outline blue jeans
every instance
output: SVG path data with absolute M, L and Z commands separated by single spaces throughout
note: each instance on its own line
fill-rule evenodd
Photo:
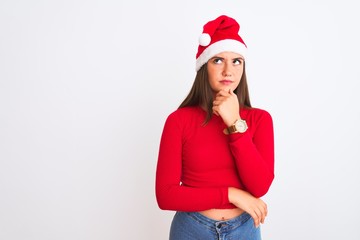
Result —
M 176 212 L 171 225 L 170 234 L 170 240 L 243 240 L 261 240 L 260 228 L 255 228 L 253 220 L 249 214 L 245 212 L 236 218 L 224 221 L 216 221 L 196 212 Z

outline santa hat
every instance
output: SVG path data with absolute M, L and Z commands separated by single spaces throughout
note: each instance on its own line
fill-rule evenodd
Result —
M 210 21 L 204 25 L 203 29 L 203 33 L 199 36 L 199 44 L 198 51 L 196 55 L 196 72 L 211 58 L 217 54 L 226 51 L 234 52 L 240 54 L 245 58 L 247 47 L 243 40 L 239 35 L 240 25 L 236 21 L 236 20 L 228 16 L 222 15 L 214 20 Z

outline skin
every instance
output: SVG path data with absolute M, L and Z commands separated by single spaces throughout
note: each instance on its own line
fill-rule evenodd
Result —
M 208 61 L 207 66 L 209 79 L 209 83 L 213 91 L 214 96 L 213 107 L 213 113 L 221 117 L 225 124 L 228 126 L 232 125 L 237 119 L 240 119 L 240 109 L 237 95 L 233 92 L 239 84 L 244 69 L 243 65 L 244 61 L 241 55 L 231 52 L 223 52 L 216 55 Z M 264 222 L 268 212 L 266 203 L 260 199 L 254 197 L 249 193 L 243 190 L 232 187 L 228 187 L 228 200 L 238 208 L 232 209 L 212 209 L 200 212 L 206 216 L 218 220 L 226 220 L 238 216 L 245 211 L 245 212 L 249 213 L 254 220 L 255 226 L 257 227 Z
M 213 91 L 214 96 L 213 107 L 213 111 L 215 115 L 221 116 L 225 124 L 228 126 L 232 125 L 237 119 L 240 119 L 239 110 L 239 106 L 237 96 L 233 92 L 239 84 L 241 77 L 243 73 L 243 63 L 244 61 L 242 56 L 238 54 L 230 52 L 223 52 L 216 55 L 208 61 L 207 66 L 209 79 L 209 83 Z

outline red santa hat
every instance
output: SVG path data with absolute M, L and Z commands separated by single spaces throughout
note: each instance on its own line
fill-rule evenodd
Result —
M 204 25 L 203 29 L 203 33 L 199 36 L 199 42 L 198 51 L 196 55 L 196 72 L 211 58 L 217 54 L 226 51 L 234 52 L 240 54 L 245 58 L 247 47 L 243 40 L 239 35 L 240 25 L 236 21 L 236 20 L 228 16 L 222 15 L 214 20 L 210 21 Z

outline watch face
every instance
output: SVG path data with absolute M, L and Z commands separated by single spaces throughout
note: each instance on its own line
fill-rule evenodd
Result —
M 237 131 L 241 133 L 244 133 L 247 129 L 247 125 L 245 121 L 243 120 L 238 120 L 235 125 L 236 125 Z

